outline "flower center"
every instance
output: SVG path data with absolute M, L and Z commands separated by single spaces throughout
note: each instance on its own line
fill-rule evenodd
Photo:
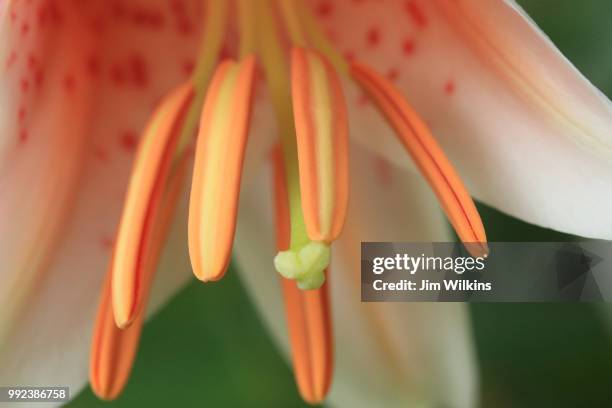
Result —
M 195 276 L 204 281 L 218 280 L 224 275 L 230 260 L 234 236 L 244 154 L 247 142 L 257 62 L 262 66 L 278 125 L 279 141 L 274 153 L 276 219 L 278 252 L 273 264 L 282 277 L 297 382 L 304 399 L 314 403 L 322 401 L 330 386 L 333 353 L 326 274 L 330 263 L 332 243 L 339 237 L 345 220 L 348 198 L 348 139 L 347 110 L 338 75 L 352 78 L 370 97 L 390 125 L 434 191 L 458 235 L 472 254 L 483 257 L 487 252 L 485 232 L 476 209 L 461 180 L 424 122 L 391 82 L 367 66 L 356 62 L 347 63 L 326 39 L 306 5 L 300 0 L 208 0 L 201 53 L 191 78 L 163 99 L 150 120 L 141 140 L 133 169 L 101 306 L 93 349 L 92 385 L 101 396 L 117 395 L 125 383 L 138 339 L 143 310 L 153 278 L 156 260 L 166 234 L 164 227 L 183 178 L 188 147 L 197 126 L 198 132 L 189 214 L 189 252 Z M 217 64 L 222 42 L 227 31 L 228 13 L 235 9 L 240 48 L 237 60 L 227 59 Z M 117 358 L 126 360 L 120 367 L 115 364 Z
M 346 65 L 334 50 L 325 40 L 309 11 L 301 1 L 293 0 L 264 1 L 271 7 L 260 7 L 258 13 L 252 15 L 259 23 L 259 53 L 275 110 L 278 124 L 286 190 L 288 196 L 290 225 L 289 246 L 280 251 L 274 262 L 277 271 L 284 277 L 297 280 L 300 289 L 317 289 L 325 282 L 324 271 L 328 268 L 330 257 L 330 245 L 339 235 L 343 226 L 348 198 L 348 132 L 346 108 L 338 77 L 332 61 L 346 73 Z M 292 50 L 289 62 L 281 40 L 287 36 Z M 277 11 L 280 18 L 280 25 L 274 17 L 273 11 Z

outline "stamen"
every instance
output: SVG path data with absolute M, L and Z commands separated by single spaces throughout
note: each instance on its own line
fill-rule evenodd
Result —
M 329 243 L 337 238 L 344 224 L 348 200 L 348 126 L 346 105 L 338 77 L 328 61 L 320 53 L 295 47 L 292 52 L 292 85 L 294 117 L 296 130 L 299 165 L 300 186 L 302 195 L 302 206 L 308 235 L 311 240 Z
M 143 282 L 148 249 L 150 245 L 153 228 L 152 222 L 160 208 L 160 200 L 165 187 L 174 157 L 181 126 L 193 95 L 193 86 L 188 83 L 179 87 L 163 100 L 154 113 L 142 137 L 133 167 L 116 241 L 112 266 L 112 299 L 115 321 L 119 327 L 126 327 L 133 319 L 143 300 Z
M 90 369 L 89 374 L 91 386 L 95 394 L 102 399 L 109 400 L 114 399 L 120 394 L 127 382 L 137 350 L 145 314 L 139 310 L 130 326 L 124 329 L 118 328 L 113 317 L 111 285 L 112 269 L 109 269 L 103 288 L 94 330 L 90 358 Z M 164 194 L 163 203 L 153 224 L 154 231 L 152 235 L 150 250 L 148 252 L 145 271 L 144 303 L 148 297 L 156 266 L 162 251 L 172 219 L 182 191 L 187 169 L 188 160 L 185 154 L 174 170 Z
M 292 102 L 290 93 L 291 83 L 288 75 L 289 70 L 283 50 L 275 19 L 271 15 L 268 7 L 259 7 L 256 12 L 260 24 L 258 50 L 266 76 L 266 82 L 269 88 L 278 123 L 282 153 L 286 176 L 286 188 L 289 200 L 290 236 L 290 245 L 289 249 L 293 254 L 287 255 L 282 253 L 278 255 L 279 259 L 275 264 L 282 269 L 281 275 L 290 276 L 297 276 L 303 289 L 316 289 L 323 283 L 324 273 L 323 261 L 330 258 L 325 256 L 326 248 L 321 248 L 319 243 L 313 247 L 319 251 L 307 250 L 302 261 L 299 254 L 302 249 L 313 244 L 307 233 L 303 214 L 297 155 L 297 147 L 292 110 Z
M 333 341 L 329 303 L 328 286 L 324 285 L 318 289 L 305 291 L 298 288 L 295 281 L 281 278 L 287 316 L 295 376 L 299 391 L 303 399 L 312 404 L 317 404 L 324 400 L 330 388 L 333 370 Z M 280 250 L 288 249 L 290 233 L 288 195 L 286 185 L 285 172 L 280 152 L 278 149 L 274 157 L 275 210 L 277 231 L 277 245 Z
M 205 281 L 218 280 L 223 276 L 229 263 L 234 236 L 244 152 L 246 146 L 251 110 L 251 101 L 255 79 L 255 58 L 251 56 L 239 63 L 227 61 L 219 66 L 211 82 L 203 109 L 197 146 L 189 213 L 189 251 L 194 273 L 198 279 Z
M 352 76 L 356 81 L 369 95 L 390 124 L 395 130 L 399 138 L 434 191 L 440 201 L 441 205 L 459 237 L 463 241 L 466 248 L 473 256 L 486 256 L 488 252 L 488 247 L 486 243 L 486 236 L 482 222 L 475 206 L 463 183 L 424 122 L 391 82 L 368 67 L 358 63 L 353 63 L 350 68 Z

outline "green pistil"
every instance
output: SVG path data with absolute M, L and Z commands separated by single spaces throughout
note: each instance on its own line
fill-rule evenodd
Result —
M 279 252 L 274 259 L 275 268 L 284 278 L 296 280 L 298 287 L 303 290 L 319 289 L 325 281 L 325 273 L 330 261 L 330 247 L 324 243 L 318 242 L 310 242 L 299 249 L 292 249 L 285 251 Z
M 290 93 L 291 85 L 289 74 L 290 70 L 282 44 L 276 21 L 269 7 L 255 7 L 257 13 L 258 45 L 257 50 L 265 72 L 272 101 L 275 109 L 278 122 L 283 158 L 290 217 L 290 249 L 278 253 L 274 261 L 277 271 L 286 278 L 296 280 L 298 287 L 303 290 L 316 289 L 322 286 L 325 280 L 324 272 L 329 264 L 330 258 L 330 248 L 326 244 L 311 241 L 307 233 L 302 208 L 300 189 L 296 138 L 293 120 L 292 98 Z

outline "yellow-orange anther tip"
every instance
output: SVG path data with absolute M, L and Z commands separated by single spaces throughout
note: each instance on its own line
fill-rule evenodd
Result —
M 132 297 L 125 296 L 121 296 L 116 299 L 113 299 L 113 304 L 112 311 L 115 324 L 118 329 L 126 329 L 130 327 L 137 317 L 138 307 L 135 302 L 136 300 Z M 140 304 L 140 299 L 138 301 Z
M 292 50 L 292 66 L 291 71 L 293 108 L 297 142 L 300 185 L 304 218 L 309 239 L 318 242 L 329 243 L 337 239 L 344 225 L 348 201 L 348 115 L 344 96 L 338 75 L 323 54 L 296 46 Z
M 253 90 L 255 82 L 255 57 L 250 55 L 238 62 L 227 60 L 218 66 L 208 89 L 200 121 L 200 127 L 196 149 L 189 211 L 188 246 L 193 271 L 196 278 L 203 282 L 216 281 L 223 277 L 229 265 L 235 230 L 244 155 L 248 137 L 248 129 L 250 121 Z
M 120 314 L 120 312 L 115 311 L 116 310 L 126 310 L 129 308 L 127 307 L 123 307 L 123 309 L 114 309 L 114 316 L 115 323 L 118 329 L 125 329 L 129 327 L 134 322 L 135 318 L 135 314 Z
M 206 269 L 200 269 L 192 264 L 192 268 L 195 278 L 204 283 L 207 283 L 219 281 L 223 278 L 229 266 L 229 262 L 219 266 L 213 266 Z

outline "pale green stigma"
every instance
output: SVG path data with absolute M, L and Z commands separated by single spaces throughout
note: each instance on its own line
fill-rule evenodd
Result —
M 299 288 L 303 290 L 319 289 L 325 281 L 325 276 L 324 272 L 329 265 L 330 259 L 330 247 L 324 243 L 318 242 L 310 242 L 298 250 L 290 250 L 279 252 L 274 259 L 275 268 L 284 278 L 296 280 Z

